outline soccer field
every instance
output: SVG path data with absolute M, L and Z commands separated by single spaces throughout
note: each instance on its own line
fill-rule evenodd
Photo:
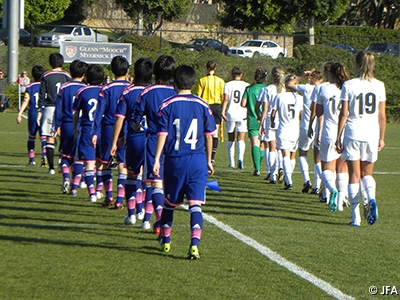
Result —
M 387 124 L 386 146 L 381 152 L 375 167 L 379 221 L 371 226 L 363 219 L 360 227 L 348 226 L 350 209 L 346 208 L 341 212 L 330 213 L 326 204 L 320 203 L 317 196 L 301 193 L 302 179 L 297 165 L 293 176 L 295 189 L 285 192 L 282 185 L 268 185 L 264 179 L 266 171 L 259 177 L 252 176 L 251 153 L 248 140 L 243 170 L 229 169 L 225 142 L 219 144 L 213 179 L 217 180 L 223 193 L 207 190 L 207 204 L 203 208 L 205 221 L 200 248 L 201 260 L 191 261 L 186 259 L 190 239 L 189 214 L 184 208 L 176 210 L 171 238 L 171 253 L 161 253 L 155 234 L 141 230 L 140 225 L 126 226 L 122 222 L 127 210 L 119 211 L 103 208 L 100 203 L 88 203 L 86 190 L 80 189 L 77 198 L 60 193 L 62 174 L 48 175 L 46 169 L 29 166 L 26 152 L 27 132 L 26 119 L 21 126 L 16 124 L 16 113 L 8 112 L 0 115 L 0 250 L 2 257 L 0 265 L 0 299 L 316 299 L 375 299 L 387 294 L 400 293 L 400 224 L 399 220 L 400 210 L 397 197 L 399 193 L 400 124 Z M 36 163 L 40 162 L 40 142 L 36 141 Z

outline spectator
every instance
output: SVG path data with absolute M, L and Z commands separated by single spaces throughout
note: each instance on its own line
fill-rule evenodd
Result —
M 0 112 L 5 112 L 6 106 L 6 95 L 5 97 L 7 81 L 4 77 L 4 73 L 1 69 L 0 72 Z

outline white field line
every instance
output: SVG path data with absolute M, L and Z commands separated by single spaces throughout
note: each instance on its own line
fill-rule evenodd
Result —
M 328 283 L 316 277 L 300 267 L 290 262 L 278 254 L 267 247 L 262 245 L 256 241 L 249 237 L 240 233 L 229 226 L 219 221 L 210 215 L 203 213 L 204 219 L 218 228 L 222 230 L 261 253 L 261 254 L 265 256 L 272 261 L 285 268 L 289 271 L 319 288 L 328 294 L 340 300 L 344 299 L 349 300 L 355 299 L 354 298 L 343 293 L 339 290 Z M 189 206 L 185 205 L 180 206 L 187 210 Z

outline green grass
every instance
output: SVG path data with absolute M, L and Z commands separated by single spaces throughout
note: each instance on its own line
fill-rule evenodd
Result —
M 122 220 L 126 212 L 102 208 L 100 203 L 87 203 L 87 190 L 79 190 L 79 197 L 73 198 L 60 193 L 61 175 L 49 176 L 44 168 L 27 166 L 26 143 L 27 138 L 26 121 L 19 126 L 15 123 L 16 113 L 0 114 L 1 141 L 0 148 L 0 250 L 2 257 L 0 268 L 0 299 L 333 299 L 330 295 L 267 258 L 256 250 L 205 220 L 200 250 L 202 258 L 198 261 L 187 261 L 186 256 L 190 239 L 189 214 L 180 208 L 176 211 L 172 236 L 172 251 L 168 254 L 160 253 L 155 234 L 142 231 L 138 226 L 126 227 Z M 377 197 L 379 209 L 379 221 L 371 227 L 364 220 L 359 228 L 348 226 L 350 211 L 330 213 L 326 205 L 319 203 L 317 196 L 301 194 L 302 179 L 296 166 L 293 191 L 283 191 L 280 185 L 270 186 L 260 177 L 252 177 L 250 148 L 248 143 L 244 170 L 229 170 L 226 143 L 220 143 L 215 176 L 224 192 L 218 193 L 207 189 L 207 204 L 203 208 L 204 212 L 273 251 L 348 295 L 357 299 L 373 299 L 367 289 L 372 285 L 379 287 L 399 284 L 399 209 L 398 159 L 400 155 L 399 124 L 388 124 L 386 144 L 376 165 Z M 40 161 L 39 146 L 37 141 L 37 161 Z

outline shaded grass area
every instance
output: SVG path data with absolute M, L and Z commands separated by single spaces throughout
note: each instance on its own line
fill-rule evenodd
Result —
M 102 208 L 100 203 L 87 203 L 87 190 L 80 190 L 77 198 L 60 194 L 61 174 L 49 176 L 44 168 L 27 166 L 26 141 L 26 123 L 20 126 L 15 124 L 16 113 L 0 114 L 1 139 L 0 148 L 0 249 L 2 256 L 0 267 L 0 299 L 135 299 L 139 298 L 164 299 L 332 299 L 328 294 L 268 259 L 257 251 L 205 221 L 200 249 L 201 257 L 200 261 L 187 261 L 186 256 L 190 239 L 189 214 L 182 209 L 176 209 L 172 236 L 172 251 L 168 254 L 160 253 L 155 235 L 136 226 L 125 226 L 122 220 L 126 212 Z M 250 146 L 245 154 L 245 170 L 229 170 L 225 143 L 221 143 L 218 150 L 215 177 L 224 192 L 218 193 L 207 189 L 207 205 L 203 207 L 203 211 L 282 256 L 286 259 L 356 299 L 368 299 L 373 297 L 367 292 L 370 286 L 395 285 L 399 277 L 399 209 L 397 203 L 399 170 L 397 161 L 400 151 L 397 135 L 400 125 L 388 124 L 386 144 L 376 165 L 377 197 L 379 209 L 379 221 L 371 227 L 364 220 L 360 228 L 348 227 L 350 211 L 330 213 L 326 205 L 319 202 L 318 196 L 301 194 L 302 179 L 296 166 L 293 191 L 283 191 L 281 185 L 268 185 L 264 179 L 266 171 L 259 177 L 252 177 Z

